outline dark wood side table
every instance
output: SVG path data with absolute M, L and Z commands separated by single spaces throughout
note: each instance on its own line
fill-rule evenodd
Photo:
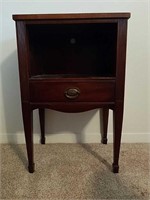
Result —
M 41 143 L 45 144 L 45 132 L 44 123 L 45 119 L 44 112 L 45 108 L 66 112 L 80 112 L 98 108 L 101 108 L 102 113 L 102 143 L 107 144 L 107 135 L 108 115 L 109 109 L 113 110 L 114 131 L 113 162 L 112 168 L 114 173 L 118 172 L 119 168 L 118 164 L 121 138 L 123 116 L 124 96 L 125 71 L 126 49 L 127 25 L 127 21 L 131 13 L 95 13 L 93 14 L 43 14 L 21 15 L 13 15 L 13 18 L 16 22 L 18 53 L 21 94 L 23 119 L 27 151 L 29 166 L 28 165 L 29 172 L 34 173 L 33 144 L 32 117 L 34 109 L 39 109 L 40 124 L 41 130 Z

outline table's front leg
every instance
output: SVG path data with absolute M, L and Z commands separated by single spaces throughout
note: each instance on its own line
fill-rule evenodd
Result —
M 29 103 L 22 103 L 22 112 L 23 118 L 24 128 L 26 143 L 27 152 L 28 160 L 28 169 L 30 173 L 33 173 L 34 171 L 34 164 L 33 147 L 33 111 L 30 106 Z
M 113 143 L 114 147 L 113 152 L 113 163 L 112 168 L 114 173 L 118 173 L 119 171 L 119 158 L 120 148 L 121 138 L 122 130 L 123 114 L 123 102 L 119 101 L 121 102 L 117 102 L 113 111 L 113 129 L 114 127 L 113 136 L 113 141 L 114 139 Z

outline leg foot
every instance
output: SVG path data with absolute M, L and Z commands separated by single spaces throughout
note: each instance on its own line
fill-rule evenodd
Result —
M 112 169 L 113 173 L 118 173 L 119 171 L 119 165 L 113 164 L 112 165 Z
M 42 143 L 40 144 L 45 144 L 45 137 L 43 138 L 41 138 L 40 142 Z
M 33 173 L 35 170 L 35 164 L 33 163 L 34 164 L 29 164 L 28 169 L 29 173 Z
M 107 144 L 107 140 L 108 142 L 107 138 L 102 138 L 101 143 L 103 144 Z

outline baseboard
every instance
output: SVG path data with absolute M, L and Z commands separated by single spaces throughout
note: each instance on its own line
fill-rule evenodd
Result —
M 46 134 L 46 143 L 100 143 L 101 139 L 101 137 L 99 133 L 87 133 L 79 134 L 81 133 L 76 134 L 70 133 L 61 133 L 57 134 Z M 150 143 L 150 134 L 148 133 L 123 133 L 122 136 L 122 143 Z M 14 133 L 10 134 L 1 134 L 0 137 L 0 143 L 9 143 L 20 144 L 24 144 L 25 142 L 24 134 L 22 133 Z M 40 135 L 35 133 L 34 136 L 34 141 L 35 145 L 36 143 L 38 144 L 40 140 Z M 113 137 L 112 133 L 109 133 L 108 136 L 108 143 L 112 143 L 113 141 Z

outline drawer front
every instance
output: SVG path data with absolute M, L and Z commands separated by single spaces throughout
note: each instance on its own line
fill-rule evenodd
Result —
M 30 82 L 30 98 L 31 102 L 70 102 L 74 101 L 79 102 L 110 102 L 114 101 L 114 96 L 115 92 L 114 91 L 115 87 L 115 83 L 113 82 L 101 82 L 97 81 L 91 82 L 58 82 L 38 81 L 32 81 L 34 82 Z

